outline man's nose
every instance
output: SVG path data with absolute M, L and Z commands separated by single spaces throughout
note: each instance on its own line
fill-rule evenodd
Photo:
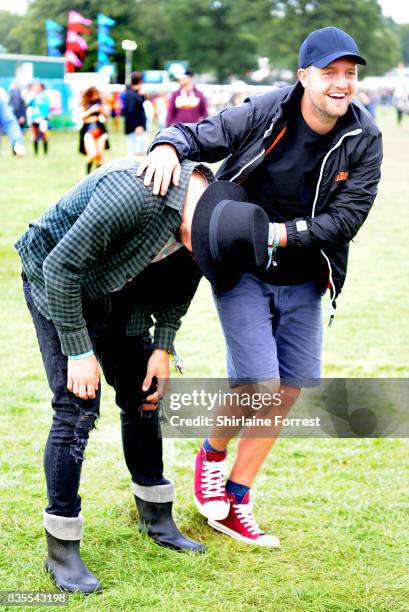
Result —
M 334 83 L 334 85 L 342 89 L 348 88 L 349 84 L 346 74 L 342 73 L 340 73 L 335 76 Z

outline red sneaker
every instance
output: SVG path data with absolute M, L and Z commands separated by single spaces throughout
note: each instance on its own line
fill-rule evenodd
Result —
M 206 451 L 202 447 L 197 455 L 195 465 L 194 494 L 194 501 L 200 513 L 209 519 L 216 520 L 225 519 L 229 513 L 229 501 L 225 489 L 224 477 L 225 453 Z
M 230 502 L 230 511 L 227 517 L 223 520 L 214 520 L 209 518 L 208 524 L 215 529 L 240 541 L 250 544 L 268 547 L 280 547 L 280 540 L 274 536 L 265 534 L 258 526 L 252 511 L 253 504 L 250 501 L 248 492 L 243 499 L 242 504 L 237 504 L 234 494 L 228 494 L 228 498 Z

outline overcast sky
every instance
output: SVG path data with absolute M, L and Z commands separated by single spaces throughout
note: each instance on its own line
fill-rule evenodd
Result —
M 384 14 L 393 18 L 397 23 L 409 23 L 409 0 L 378 0 L 383 10 Z M 17 13 L 24 13 L 27 5 L 27 0 L 0 0 L 0 10 L 6 10 Z

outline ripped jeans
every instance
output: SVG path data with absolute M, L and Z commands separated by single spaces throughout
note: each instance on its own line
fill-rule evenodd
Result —
M 83 313 L 94 349 L 108 383 L 115 388 L 116 402 L 120 409 L 122 439 L 125 461 L 134 483 L 147 486 L 163 483 L 162 443 L 157 411 L 141 411 L 142 394 L 141 387 L 146 371 L 147 362 L 152 351 L 150 336 L 125 336 L 125 325 L 129 306 L 126 291 L 119 291 L 111 297 L 83 303 Z M 29 284 L 25 279 L 23 283 L 25 298 L 33 320 L 49 385 L 53 395 L 52 401 L 53 415 L 51 428 L 45 448 L 44 461 L 48 498 L 47 513 L 67 517 L 77 517 L 81 509 L 81 499 L 79 491 L 82 464 L 89 434 L 99 416 L 101 384 L 95 399 L 82 400 L 67 390 L 67 357 L 62 354 L 58 334 L 54 324 L 40 313 L 33 302 Z

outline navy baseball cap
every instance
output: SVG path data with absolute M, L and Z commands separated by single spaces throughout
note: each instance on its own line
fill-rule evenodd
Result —
M 354 59 L 359 64 L 366 65 L 366 60 L 359 54 L 359 50 L 353 38 L 342 30 L 335 27 L 327 27 L 311 32 L 301 45 L 299 55 L 299 67 L 304 69 L 312 65 L 319 68 L 323 68 L 340 57 L 348 56 Z

